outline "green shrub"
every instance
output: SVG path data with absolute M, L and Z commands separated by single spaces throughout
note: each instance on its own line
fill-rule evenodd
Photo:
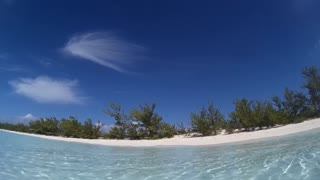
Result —
M 209 105 L 207 109 L 203 107 L 201 111 L 198 113 L 191 113 L 191 123 L 194 130 L 195 131 L 200 133 L 204 136 L 206 136 L 214 134 L 216 135 L 221 128 L 223 124 L 224 120 L 224 118 L 223 116 L 218 109 L 214 108 L 212 103 L 209 103 Z
M 109 132 L 105 134 L 105 138 L 110 139 L 124 139 L 125 137 L 122 130 L 121 130 L 117 127 L 112 127 Z
M 107 138 L 116 139 L 156 139 L 169 137 L 173 137 L 175 133 L 175 129 L 167 123 L 162 122 L 162 117 L 155 112 L 156 105 L 152 104 L 151 106 L 147 104 L 142 106 L 138 109 L 133 110 L 129 116 L 124 113 L 121 109 L 121 105 L 110 104 L 111 110 L 106 110 L 105 113 L 109 115 L 115 119 L 115 126 L 111 130 L 106 136 Z
M 175 128 L 169 124 L 167 123 L 161 123 L 160 128 L 158 133 L 158 137 L 161 138 L 172 138 L 175 134 Z

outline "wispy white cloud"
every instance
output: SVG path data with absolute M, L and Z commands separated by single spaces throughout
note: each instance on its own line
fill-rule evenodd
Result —
M 64 48 L 64 51 L 74 56 L 82 58 L 115 70 L 121 72 L 128 72 L 127 68 L 130 68 L 138 59 L 142 59 L 143 57 L 144 48 L 143 47 L 133 43 L 131 43 L 121 39 L 112 33 L 100 32 L 93 32 L 95 33 L 90 33 L 79 35 L 74 36 L 69 40 Z
M 34 79 L 30 78 L 21 78 L 17 80 L 11 81 L 9 83 L 13 88 L 15 93 L 29 98 L 37 102 L 42 103 L 70 104 L 82 104 L 85 98 L 79 95 L 78 86 L 78 80 L 57 79 L 53 79 L 46 76 L 40 76 Z

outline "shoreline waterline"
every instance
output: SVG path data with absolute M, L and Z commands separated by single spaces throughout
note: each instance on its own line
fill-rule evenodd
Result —
M 35 134 L 12 131 L 0 129 L 0 131 L 41 138 L 51 140 L 79 143 L 108 146 L 121 147 L 163 147 L 186 146 L 205 146 L 218 145 L 237 144 L 241 144 L 258 142 L 262 141 L 275 139 L 287 136 L 305 132 L 310 131 L 320 131 L 320 118 L 317 119 L 309 120 L 296 124 L 291 124 L 275 128 L 268 129 L 249 132 L 243 132 L 225 135 L 221 134 L 213 136 L 197 137 L 191 137 L 183 135 L 177 135 L 172 138 L 168 138 L 156 140 L 125 140 L 103 139 L 89 139 L 71 138 L 55 136 L 50 136 Z

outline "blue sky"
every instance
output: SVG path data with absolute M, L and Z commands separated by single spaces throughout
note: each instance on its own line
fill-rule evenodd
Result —
M 121 103 L 127 111 L 141 104 L 157 102 L 157 110 L 167 122 L 187 122 L 190 118 L 190 112 L 198 110 L 210 100 L 225 114 L 234 110 L 233 101 L 240 98 L 266 100 L 275 95 L 282 95 L 286 87 L 296 90 L 300 89 L 302 80 L 301 69 L 306 66 L 313 65 L 319 66 L 320 49 L 320 2 L 315 0 L 279 0 L 259 1 L 252 0 L 204 1 L 122 1 L 90 1 L 72 0 L 68 1 L 16 0 L 0 0 L 0 120 L 13 121 L 27 119 L 34 117 L 67 117 L 72 115 L 82 120 L 89 117 L 95 121 L 99 120 L 107 124 L 112 124 L 113 120 L 102 113 L 110 102 Z

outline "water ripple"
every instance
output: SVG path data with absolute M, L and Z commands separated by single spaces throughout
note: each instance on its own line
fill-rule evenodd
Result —
M 23 136 L 7 134 L 3 136 L 4 132 L 0 132 L 0 140 L 2 143 L 0 147 L 0 179 L 10 180 L 19 179 L 59 179 L 110 179 L 114 180 L 123 179 L 138 179 L 145 180 L 172 179 L 176 180 L 201 179 L 250 179 L 254 180 L 267 179 L 318 179 L 320 175 L 320 132 L 315 132 L 266 142 L 237 145 L 202 147 L 140 148 L 118 148 L 79 144 L 46 140 Z

